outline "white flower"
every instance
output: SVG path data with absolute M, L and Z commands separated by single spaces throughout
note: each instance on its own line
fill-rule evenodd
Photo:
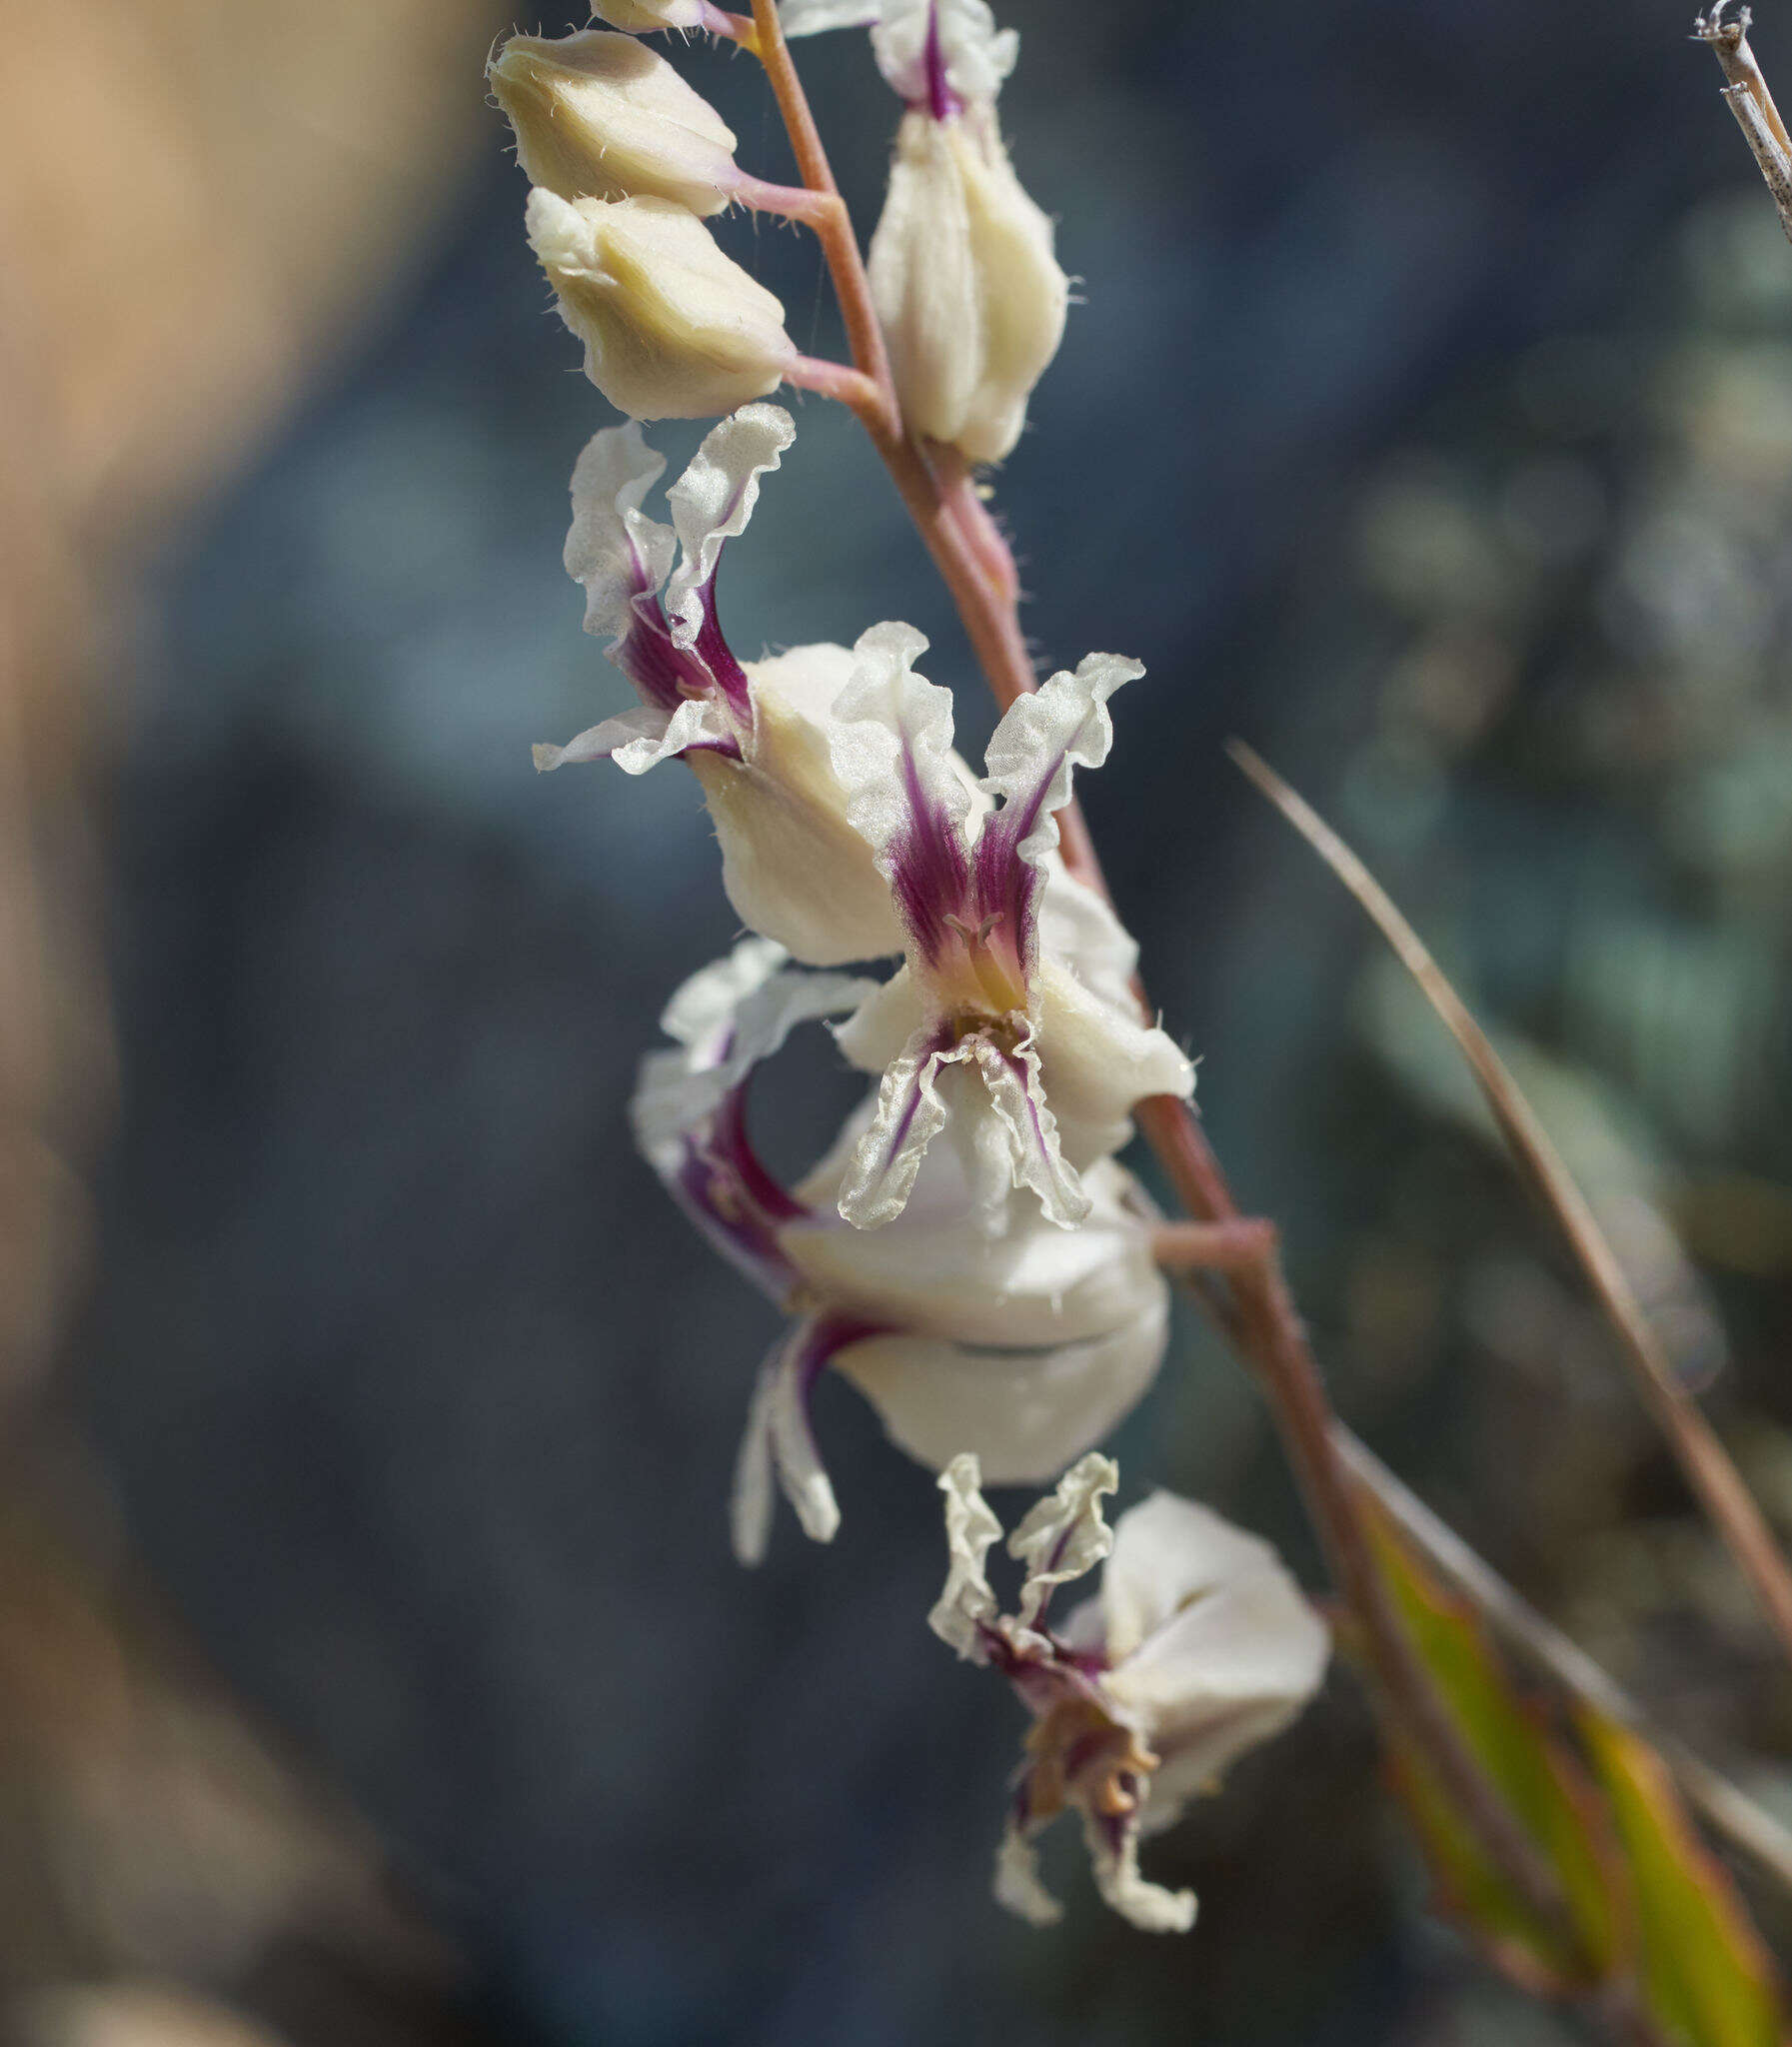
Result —
M 611 201 L 644 194 L 671 200 L 702 216 L 723 211 L 745 181 L 734 160 L 736 138 L 712 106 L 687 83 L 672 64 L 631 35 L 585 30 L 557 40 L 516 34 L 504 42 L 488 67 L 488 80 L 516 135 L 518 162 L 532 184 L 571 202 L 585 197 Z
M 1193 1502 L 1159 1491 L 1106 1528 L 1099 1501 L 1117 1487 L 1117 1467 L 1096 1453 L 1083 1458 L 1014 1530 L 1006 1547 L 1027 1566 L 1017 1615 L 1003 1616 L 985 1575 L 985 1557 L 1001 1528 L 981 1496 L 977 1458 L 956 1456 L 941 1476 L 950 1571 L 928 1625 L 962 1657 L 1002 1671 L 1034 1719 L 996 1862 L 995 1894 L 1002 1904 L 1038 1925 L 1056 1920 L 1060 1909 L 1038 1881 L 1033 1838 L 1067 1807 L 1079 1812 L 1098 1890 L 1109 1905 L 1144 1931 L 1185 1931 L 1194 1921 L 1195 1899 L 1147 1882 L 1137 1868 L 1140 1837 L 1172 1824 L 1192 1795 L 1211 1788 L 1233 1759 L 1286 1726 L 1318 1689 L 1329 1653 L 1328 1631 L 1268 1545 Z M 1053 1630 L 1045 1617 L 1054 1590 L 1107 1558 L 1100 1592 Z
M 790 970 L 779 947 L 751 939 L 682 988 L 663 1021 L 681 1048 L 648 1055 L 632 1110 L 638 1141 L 659 1175 L 704 1234 L 766 1292 L 801 1317 L 763 1367 L 742 1446 L 734 1504 L 734 1541 L 743 1561 L 758 1561 L 769 1539 L 778 1480 L 812 1537 L 830 1539 L 840 1516 L 809 1421 L 809 1396 L 822 1370 L 836 1367 L 871 1399 L 894 1442 L 932 1470 L 955 1449 L 972 1444 L 996 1479 L 1038 1483 L 1107 1432 L 1144 1392 L 1159 1366 L 1167 1339 L 1168 1289 L 1150 1256 L 1151 1216 L 1126 1174 L 1107 1160 L 1090 1173 L 1091 1217 L 1079 1230 L 1046 1225 L 1031 1199 L 1010 1199 L 1002 1234 L 962 1227 L 969 1194 L 944 1146 L 928 1162 L 903 1221 L 872 1237 L 845 1226 L 831 1210 L 845 1146 L 791 1190 L 763 1165 L 748 1131 L 746 1101 L 753 1070 L 802 1022 L 837 1014 L 864 999 L 868 983 Z
M 1015 64 L 1019 38 L 1014 30 L 997 31 L 987 0 L 782 0 L 780 15 L 787 36 L 801 36 L 840 28 L 870 26 L 876 61 L 893 90 L 910 106 L 931 106 L 937 111 L 954 102 L 991 102 Z
M 531 246 L 554 287 L 565 324 L 586 345 L 585 373 L 617 408 L 635 419 L 694 418 L 725 414 L 775 390 L 799 354 L 784 328 L 783 304 L 722 251 L 700 219 L 675 200 L 656 197 L 566 199 L 538 187 L 530 193 L 526 220 Z
M 643 500 L 666 467 L 633 423 L 600 431 L 582 453 L 572 481 L 573 518 L 565 566 L 587 591 L 586 626 L 637 688 L 642 707 L 584 732 L 565 747 L 537 747 L 538 769 L 609 757 L 631 775 L 674 757 L 684 759 L 699 779 L 722 848 L 724 889 L 743 923 L 814 966 L 881 957 L 900 950 L 901 932 L 868 847 L 850 825 L 825 736 L 831 706 L 856 666 L 850 651 L 823 643 L 758 662 L 738 662 L 720 629 L 715 586 L 724 544 L 744 530 L 756 505 L 761 475 L 776 469 L 795 435 L 791 419 L 780 407 L 749 405 L 712 431 L 668 498 L 671 528 L 642 511 Z
M 1091 1211 L 1078 1173 L 1126 1141 L 1130 1105 L 1149 1093 L 1189 1094 L 1193 1071 L 1177 1046 L 1102 980 L 1091 983 L 1041 944 L 1041 903 L 1075 766 L 1099 766 L 1112 744 L 1106 697 L 1143 670 L 1123 658 L 1095 654 L 1009 707 L 990 740 L 982 791 L 1001 807 L 983 814 L 953 768 L 951 695 L 911 672 L 927 641 L 910 627 L 887 623 L 861 636 L 859 673 L 835 703 L 829 741 L 849 820 L 870 846 L 904 928 L 906 964 L 839 1033 L 853 1063 L 883 1073 L 877 1113 L 857 1147 L 839 1188 L 839 1212 L 861 1228 L 882 1225 L 901 1213 L 929 1143 L 948 1127 L 982 1207 L 992 1214 L 1009 1184 L 1031 1188 L 1049 1220 L 1070 1228 Z
M 1001 140 L 992 108 L 984 103 L 938 118 L 927 108 L 910 110 L 901 120 L 886 203 L 869 250 L 869 278 L 904 419 L 912 432 L 955 447 L 973 463 L 1001 462 L 1011 451 L 1023 430 L 1029 394 L 1061 344 L 1068 304 L 1068 282 L 1054 255 L 1052 223 L 1018 183 Z

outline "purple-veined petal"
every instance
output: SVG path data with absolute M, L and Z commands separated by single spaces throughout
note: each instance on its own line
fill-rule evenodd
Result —
M 1035 1628 L 1056 1586 L 1081 1576 L 1111 1553 L 1114 1537 L 1101 1511 L 1101 1499 L 1118 1489 L 1118 1469 L 1112 1459 L 1092 1450 L 1080 1458 L 1061 1478 L 1052 1494 L 1034 1504 L 1007 1539 L 1008 1553 L 1027 1566 L 1017 1616 L 1022 1627 Z
M 746 1566 L 762 1562 L 768 1546 L 775 1508 L 772 1480 L 774 1475 L 810 1539 L 831 1542 L 840 1524 L 838 1505 L 815 1440 L 809 1409 L 814 1383 L 842 1346 L 864 1332 L 860 1325 L 826 1316 L 801 1322 L 770 1354 L 757 1382 L 738 1459 L 731 1509 L 733 1543 L 737 1559 Z
M 969 864 L 964 834 L 972 803 L 954 768 L 951 694 L 914 674 L 911 666 L 929 643 L 914 628 L 892 621 L 869 629 L 856 644 L 858 669 L 835 702 L 830 744 L 836 775 L 846 795 L 848 820 L 866 841 L 892 890 L 898 916 L 921 963 L 941 958 L 953 936 L 947 918 L 962 918 L 968 905 Z
M 1062 1227 L 1073 1228 L 1088 1218 L 1092 1203 L 1077 1174 L 1061 1155 L 1055 1118 L 1039 1079 L 1039 1057 L 1029 1040 L 1010 1050 L 979 1033 L 964 1041 L 972 1046 L 990 1109 L 1006 1134 L 1012 1179 L 1015 1185 L 1029 1187 L 1037 1196 L 1046 1218 Z
M 563 553 L 567 573 L 587 591 L 586 632 L 621 642 L 634 624 L 633 602 L 639 595 L 657 593 L 672 569 L 676 545 L 674 531 L 642 512 L 642 499 L 664 472 L 666 460 L 647 445 L 638 422 L 632 421 L 596 433 L 578 458 L 571 484 L 573 518 Z
M 708 434 L 691 464 L 667 495 L 682 556 L 667 588 L 666 602 L 674 645 L 698 655 L 742 722 L 750 727 L 752 713 L 748 678 L 722 636 L 715 608 L 715 580 L 723 545 L 745 529 L 756 506 L 761 475 L 776 469 L 795 436 L 791 416 L 780 407 L 759 402 L 741 408 Z
M 538 772 L 547 773 L 565 766 L 610 759 L 621 748 L 644 744 L 653 749 L 661 748 L 673 719 L 671 712 L 657 705 L 648 704 L 608 719 L 580 734 L 563 746 L 539 742 L 532 749 L 533 764 Z
M 916 1031 L 886 1071 L 880 1086 L 877 1109 L 848 1166 L 836 1204 L 843 1219 L 859 1228 L 885 1225 L 900 1214 L 929 1142 L 945 1124 L 948 1114 L 937 1087 L 941 1066 L 966 1055 L 952 1044 L 949 1028 L 928 1023 Z
M 870 985 L 837 975 L 805 974 L 786 969 L 782 949 L 756 938 L 687 982 L 671 1000 L 663 1022 L 682 1048 L 646 1056 L 629 1110 L 638 1144 L 667 1188 L 707 1239 L 776 1301 L 786 1301 L 800 1277 L 780 1245 L 780 1231 L 807 1211 L 766 1169 L 748 1137 L 745 1096 L 755 1066 L 778 1049 L 797 1024 L 839 1013 L 861 1000 Z
M 1115 689 L 1144 674 L 1140 664 L 1116 656 L 1091 654 L 1074 671 L 1054 674 L 1037 692 L 1018 698 L 1003 715 L 985 752 L 984 792 L 1002 800 L 1000 810 L 984 824 L 975 853 L 976 918 L 1000 918 L 1028 976 L 1037 956 L 1036 925 L 1045 858 L 1059 843 L 1055 813 L 1070 800 L 1075 767 L 1099 768 L 1111 748 L 1112 726 L 1105 704 Z
M 981 1474 L 975 1453 L 954 1453 L 936 1481 L 944 1497 L 944 1522 L 948 1552 L 948 1574 L 945 1586 L 926 1619 L 931 1630 L 964 1660 L 987 1661 L 984 1628 L 997 1616 L 997 1603 L 986 1578 L 985 1561 L 988 1549 L 1001 1536 L 1000 1524 L 980 1492 Z
M 867 1339 L 841 1354 L 838 1368 L 871 1400 L 893 1442 L 919 1463 L 936 1470 L 960 1449 L 974 1449 L 990 1484 L 1046 1483 L 1076 1457 L 1107 1435 L 1140 1399 L 1159 1369 L 1168 1337 L 1168 1288 L 1161 1285 L 1129 1321 L 1102 1337 L 1038 1348 L 1008 1349 L 977 1347 L 905 1332 Z
M 874 9 L 860 0 L 788 0 L 783 13 L 794 11 L 801 26 L 786 33 L 807 33 L 870 21 L 875 57 L 888 84 L 910 106 L 942 111 L 929 93 L 928 54 L 934 51 L 950 101 L 992 102 L 1017 59 L 1019 34 L 1011 29 L 997 31 L 987 0 L 884 0 Z

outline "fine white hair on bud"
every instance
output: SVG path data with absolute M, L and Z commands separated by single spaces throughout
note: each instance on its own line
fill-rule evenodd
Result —
M 586 346 L 585 374 L 612 403 L 634 419 L 701 418 L 726 414 L 775 390 L 798 354 L 785 329 L 782 303 L 722 251 L 701 221 L 685 207 L 661 197 L 568 200 L 539 187 L 530 193 L 526 222 L 531 245 L 555 289 L 565 324 Z
M 940 120 L 924 109 L 911 109 L 900 122 L 887 201 L 869 251 L 870 282 L 903 412 L 910 428 L 980 463 L 1003 460 L 1019 439 L 1031 390 L 1060 345 L 1068 303 L 1068 281 L 1054 258 L 1052 224 L 1016 179 L 999 136 L 992 106 L 973 104 Z
M 614 28 L 632 34 L 646 34 L 664 30 L 689 32 L 703 26 L 706 11 L 702 0 L 599 0 L 593 11 L 596 16 Z
M 711 105 L 660 55 L 628 35 L 587 30 L 556 40 L 523 35 L 509 37 L 489 66 L 489 82 L 516 135 L 518 162 L 533 184 L 568 200 L 651 196 L 675 201 L 700 216 L 723 211 L 743 180 L 733 157 L 737 139 Z

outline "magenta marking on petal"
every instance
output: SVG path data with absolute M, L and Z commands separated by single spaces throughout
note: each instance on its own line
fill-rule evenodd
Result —
M 612 660 L 629 678 L 646 701 L 671 712 L 690 697 L 709 695 L 712 685 L 710 675 L 700 662 L 674 644 L 657 593 L 650 587 L 638 591 L 629 604 L 634 618 L 625 637 L 610 650 Z
M 923 51 L 923 63 L 927 92 L 926 109 L 935 121 L 943 121 L 962 111 L 962 101 L 949 85 L 946 64 L 940 41 L 938 0 L 931 0 L 928 12 L 928 25 Z
M 710 1146 L 713 1156 L 726 1157 L 741 1179 L 743 1187 L 764 1213 L 785 1222 L 812 1212 L 771 1174 L 753 1146 L 746 1125 L 747 1081 L 731 1091 L 712 1120 Z
M 1012 957 L 1016 978 L 1025 986 L 1037 962 L 1037 908 L 1044 881 L 1040 871 L 1018 857 L 1017 848 L 1029 825 L 1015 832 L 1007 829 L 1010 805 L 987 822 L 975 849 L 973 889 L 975 923 L 979 926 L 990 920 L 993 944 Z
M 901 771 L 910 824 L 893 845 L 891 885 L 899 916 L 925 966 L 936 966 L 955 936 L 947 920 L 956 916 L 962 923 L 970 880 L 964 848 L 953 821 L 925 792 L 911 752 L 904 741 Z
M 728 645 L 720 626 L 715 603 L 715 579 L 714 574 L 699 590 L 702 618 L 692 651 L 739 719 L 751 730 L 752 703 L 749 679 Z

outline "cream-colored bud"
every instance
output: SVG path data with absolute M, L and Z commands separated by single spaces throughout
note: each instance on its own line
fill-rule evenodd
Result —
M 733 158 L 737 138 L 706 100 L 689 86 L 667 59 L 629 35 L 587 30 L 556 40 L 520 35 L 507 39 L 488 69 L 492 90 L 516 132 L 518 161 L 533 185 L 567 200 L 652 196 L 672 200 L 702 216 L 724 210 L 743 178 Z
M 611 402 L 637 420 L 722 416 L 774 390 L 799 354 L 784 329 L 782 303 L 723 253 L 701 221 L 674 201 L 645 197 L 612 202 L 586 198 L 570 202 L 540 187 L 530 194 L 527 223 L 530 242 L 557 293 L 564 321 L 586 347 L 585 372 Z
M 633 34 L 647 34 L 663 30 L 692 31 L 703 25 L 705 16 L 704 0 L 599 0 L 593 11 L 598 17 L 617 29 Z
M 1067 280 L 1054 259 L 1051 223 L 1015 178 L 988 105 L 972 105 L 942 121 L 921 110 L 909 111 L 900 123 L 888 198 L 870 250 L 870 281 L 905 418 L 919 434 L 954 446 L 973 462 L 1000 461 L 1011 451 L 1023 427 L 1028 396 L 1061 341 L 1068 300 Z

